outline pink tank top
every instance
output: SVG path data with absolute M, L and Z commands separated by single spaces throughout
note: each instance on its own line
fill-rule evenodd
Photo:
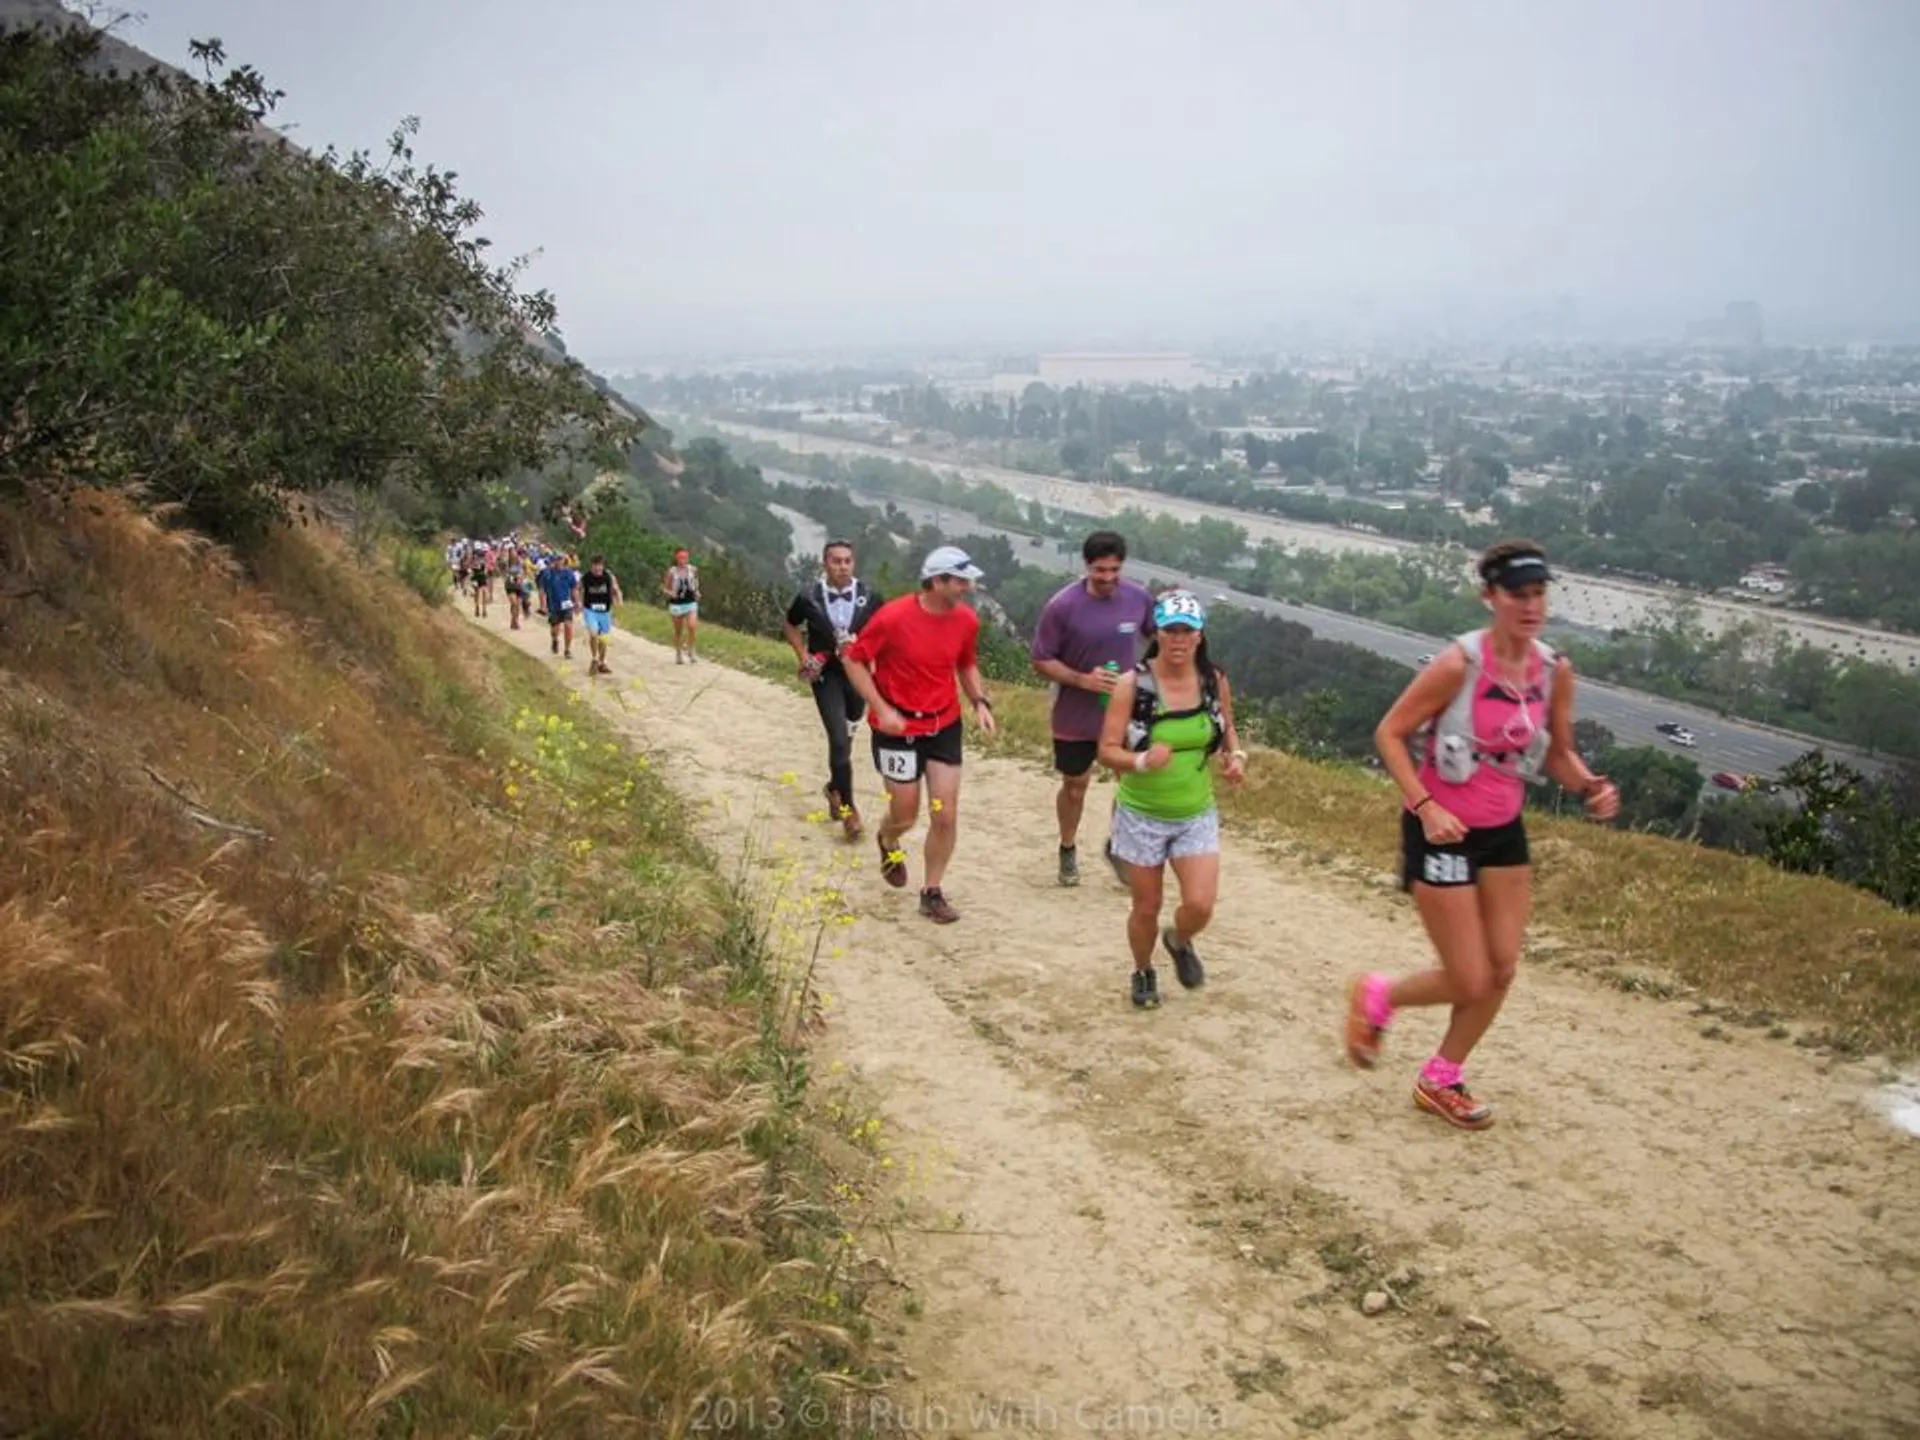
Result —
M 1471 712 L 1476 754 L 1506 758 L 1507 766 L 1482 763 L 1464 784 L 1451 784 L 1442 779 L 1430 762 L 1419 773 L 1425 790 L 1471 829 L 1502 827 L 1519 816 L 1524 804 L 1524 782 L 1508 768 L 1517 762 L 1536 732 L 1548 725 L 1543 663 L 1537 651 L 1530 657 L 1524 697 L 1516 697 L 1498 678 L 1489 634 L 1482 638 L 1481 667 L 1472 682 L 1478 686 Z

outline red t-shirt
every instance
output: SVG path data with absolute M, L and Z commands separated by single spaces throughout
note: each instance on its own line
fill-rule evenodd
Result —
M 901 596 L 883 605 L 842 654 L 871 668 L 878 691 L 895 708 L 907 713 L 907 736 L 931 735 L 960 720 L 961 712 L 956 672 L 977 664 L 978 615 L 970 606 L 960 605 L 941 615 L 922 608 L 918 592 Z

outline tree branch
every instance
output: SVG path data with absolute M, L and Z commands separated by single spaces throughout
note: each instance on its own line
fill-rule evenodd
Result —
M 272 835 L 258 827 L 222 820 L 208 813 L 178 786 L 169 781 L 150 766 L 142 766 L 148 777 L 182 804 L 189 819 L 200 825 L 244 836 L 265 843 L 272 843 Z

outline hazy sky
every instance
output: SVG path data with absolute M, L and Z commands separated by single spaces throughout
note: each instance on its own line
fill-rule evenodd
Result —
M 541 252 L 532 279 L 554 290 L 574 353 L 602 362 L 691 348 L 917 341 L 1032 344 L 1181 342 L 1317 317 L 1492 322 L 1571 296 L 1584 328 L 1656 333 L 1742 297 L 1762 301 L 1774 330 L 1823 319 L 1858 333 L 1920 332 L 1920 0 L 645 0 L 153 0 L 124 38 L 172 61 L 193 37 L 215 36 L 289 94 L 278 117 L 307 145 L 374 146 L 404 114 L 422 118 L 419 154 L 458 171 L 500 253 Z

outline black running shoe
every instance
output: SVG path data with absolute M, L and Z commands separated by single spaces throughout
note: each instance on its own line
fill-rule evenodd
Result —
M 881 874 L 887 884 L 895 888 L 902 888 L 907 884 L 908 871 L 904 852 L 888 844 L 882 835 L 876 833 L 881 863 Z
M 1150 967 L 1144 970 L 1137 969 L 1133 972 L 1131 995 L 1133 1006 L 1143 1009 L 1158 1008 L 1160 1004 L 1156 972 Z
M 920 890 L 919 909 L 921 914 L 937 924 L 952 924 L 960 918 L 959 912 L 952 907 L 939 888 L 928 888 Z
M 1058 884 L 1062 887 L 1070 888 L 1079 886 L 1080 875 L 1077 863 L 1077 846 L 1064 846 L 1059 849 L 1058 868 Z
M 1205 969 L 1191 942 L 1181 939 L 1172 927 L 1164 927 L 1161 933 L 1162 944 L 1174 961 L 1177 977 L 1182 986 L 1190 990 L 1199 988 L 1205 984 Z

